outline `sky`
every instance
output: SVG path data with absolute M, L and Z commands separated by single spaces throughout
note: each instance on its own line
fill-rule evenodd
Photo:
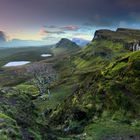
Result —
M 6 35 L 6 39 L 9 40 L 13 39 L 30 40 L 41 41 L 50 44 L 57 42 L 61 38 L 70 38 L 68 39 L 77 38 L 81 38 L 86 40 L 90 40 L 93 38 L 95 30 L 104 28 L 105 29 L 112 29 L 114 30 L 119 27 L 130 28 L 140 28 L 140 0 L 0 0 L 0 30 Z

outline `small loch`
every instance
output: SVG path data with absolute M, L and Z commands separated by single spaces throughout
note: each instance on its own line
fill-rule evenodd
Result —
M 51 57 L 53 55 L 51 54 L 41 54 L 41 57 Z
M 3 66 L 5 67 L 14 67 L 21 66 L 31 63 L 30 61 L 10 61 L 12 62 L 8 62 L 8 63 Z

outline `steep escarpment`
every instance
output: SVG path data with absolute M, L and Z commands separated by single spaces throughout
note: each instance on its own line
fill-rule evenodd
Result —
M 122 42 L 128 41 L 130 42 L 135 40 L 139 40 L 140 36 L 140 30 L 130 29 L 123 28 L 119 28 L 115 31 L 104 29 L 98 30 L 95 32 L 95 36 L 94 39 L 107 39 L 117 41 L 124 41 Z
M 106 40 L 110 40 L 114 42 L 119 42 L 123 44 L 125 48 L 126 48 L 133 51 L 137 49 L 132 47 L 139 46 L 140 46 L 140 30 L 133 29 L 119 28 L 115 31 L 105 29 L 99 30 L 96 31 L 95 34 L 93 41 L 96 40 L 102 40 L 102 39 Z

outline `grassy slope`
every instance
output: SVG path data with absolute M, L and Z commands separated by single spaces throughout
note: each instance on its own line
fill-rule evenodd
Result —
M 27 61 L 36 62 L 48 59 L 49 58 L 45 58 L 41 57 L 41 54 L 46 53 L 52 53 L 53 55 L 51 48 L 48 47 L 50 46 L 42 47 L 36 47 L 20 48 L 13 48 L 1 49 L 0 54 L 0 86 L 13 86 L 21 83 L 26 81 L 28 78 L 24 76 L 15 74 L 15 71 L 19 71 L 23 73 L 24 73 L 24 65 L 23 67 L 19 67 L 15 68 L 16 67 L 7 68 L 1 67 L 4 65 L 9 62 L 14 61 Z
M 20 76 L 16 75 L 12 75 L 14 70 L 18 70 L 24 72 L 24 67 L 21 67 L 17 68 L 13 68 L 5 69 L 3 70 L 5 71 L 0 74 L 1 86 L 12 86 L 12 88 L 8 89 L 3 89 L 5 90 L 1 93 L 1 97 L 0 103 L 1 107 L 0 109 L 2 113 L 12 117 L 14 119 L 18 121 L 18 127 L 20 128 L 21 132 L 21 133 L 17 135 L 23 135 L 19 138 L 22 139 L 29 139 L 29 137 L 36 139 L 36 140 L 47 139 L 53 140 L 51 133 L 52 133 L 49 127 L 44 119 L 44 115 L 42 113 L 46 112 L 49 109 L 53 109 L 68 96 L 71 92 L 71 88 L 69 85 L 65 86 L 62 86 L 64 85 L 60 83 L 58 84 L 60 85 L 55 88 L 51 89 L 51 91 L 52 95 L 51 100 L 46 100 L 39 98 L 36 100 L 32 101 L 32 98 L 34 98 L 34 96 L 38 94 L 38 92 L 36 88 L 28 82 L 26 82 L 27 78 L 23 81 L 18 81 L 20 80 Z M 58 59 L 58 62 L 60 58 L 62 61 L 64 57 L 69 57 L 69 53 L 72 53 L 72 51 L 68 52 L 69 51 L 61 51 L 62 55 L 55 53 L 57 54 L 53 57 L 39 62 L 42 63 L 51 63 Z M 1 133 L 0 136 L 1 137 L 5 140 L 9 139 L 12 137 L 7 134 L 4 136 Z M 25 53 L 21 53 L 22 55 L 13 55 L 13 57 L 10 56 L 8 57 L 10 61 L 14 58 L 16 58 L 20 57 Z M 28 57 L 29 52 L 26 53 L 27 57 Z M 35 61 L 36 60 L 38 58 L 34 57 Z M 40 50 L 38 53 L 43 52 Z M 21 80 L 23 80 L 23 77 L 21 77 Z M 45 98 L 47 99 L 47 94 Z M 2 130 L 3 132 L 3 128 L 0 128 Z M 5 139 L 2 137 L 7 137 Z M 15 138 L 18 139 L 18 137 Z
M 30 108 L 30 102 L 34 104 L 36 108 L 34 110 L 32 107 L 28 110 L 32 115 L 26 116 L 27 111 L 25 106 L 25 113 L 21 113 L 21 109 L 13 107 L 9 108 L 17 121 L 16 114 L 20 112 L 25 121 L 33 123 L 27 126 L 29 135 L 33 137 L 37 140 L 42 140 L 45 135 L 51 134 L 50 129 L 46 128 L 49 120 L 50 126 L 58 124 L 59 131 L 57 135 L 58 139 L 72 140 L 76 139 L 93 140 L 93 139 L 97 140 L 105 136 L 118 134 L 120 135 L 124 135 L 129 132 L 133 134 L 137 133 L 139 134 L 140 125 L 139 124 L 139 107 L 139 96 L 140 90 L 138 86 L 140 81 L 137 77 L 139 77 L 139 63 L 140 52 L 132 53 L 128 51 L 123 48 L 122 44 L 118 43 L 113 43 L 110 41 L 96 41 L 75 54 L 65 53 L 61 50 L 53 50 L 57 52 L 54 59 L 48 61 L 54 62 L 56 70 L 58 71 L 60 80 L 53 86 L 51 90 L 52 94 L 52 100 L 46 100 L 38 99 L 32 102 L 30 95 L 38 94 L 33 86 L 28 83 L 18 85 L 16 89 L 22 91 L 21 97 L 17 94 L 17 99 L 21 101 L 18 105 L 26 105 Z M 43 119 L 41 114 L 47 111 L 49 109 L 53 109 L 51 116 L 47 116 Z M 64 128 L 68 128 L 69 125 L 70 130 L 64 134 L 59 132 L 64 130 Z M 84 113 L 83 118 L 79 119 L 79 113 Z M 9 115 L 9 112 L 3 111 L 7 115 Z M 7 97 L 11 100 L 11 95 Z M 19 123 L 20 128 L 23 125 Z M 31 122 L 30 121 L 31 117 L 32 118 Z M 18 118 L 18 120 L 22 120 Z
M 46 49 L 48 49 L 52 46 L 45 46 L 43 47 L 25 47 L 11 48 L 0 48 L 0 58 L 8 57 L 8 56 L 22 52 L 27 52 L 34 51 L 38 52 L 39 50 L 39 53 L 42 49 L 42 51 L 46 51 Z
M 59 124 L 63 124 L 71 129 L 69 133 L 77 133 L 77 126 L 79 131 L 83 125 L 85 120 L 93 120 L 93 128 L 92 130 L 97 127 L 94 124 L 98 118 L 99 120 L 102 118 L 113 120 L 115 121 L 110 128 L 106 127 L 100 130 L 98 128 L 97 131 L 101 131 L 100 136 L 105 132 L 106 133 L 113 130 L 119 134 L 118 127 L 116 127 L 116 122 L 119 122 L 119 128 L 122 132 L 126 130 L 134 132 L 135 130 L 139 132 L 139 118 L 140 112 L 139 95 L 140 91 L 139 86 L 140 82 L 138 78 L 139 76 L 139 62 L 140 52 L 132 53 L 124 50 L 122 45 L 117 43 L 113 43 L 109 41 L 105 41 L 101 42 L 95 42 L 87 47 L 76 56 L 71 58 L 74 68 L 74 72 L 69 80 L 78 79 L 75 83 L 73 81 L 73 87 L 77 82 L 79 85 L 73 94 L 66 100 L 61 104 L 57 108 L 52 114 L 51 119 L 55 121 Z M 82 121 L 77 121 L 77 118 L 75 116 L 75 111 L 80 112 L 79 115 L 80 118 L 80 113 L 84 112 L 86 114 Z M 88 139 L 93 132 L 89 130 L 88 136 L 86 138 Z M 136 127 L 133 127 L 133 125 L 136 121 Z M 126 124 L 126 127 L 129 129 L 124 129 Z M 100 122 L 98 127 L 96 128 L 100 127 Z
M 16 138 L 16 140 L 20 140 L 22 138 L 21 133 L 18 126 L 17 127 L 17 122 L 15 120 L 8 116 L 4 114 L 0 113 L 0 129 L 1 127 L 0 135 L 0 139 L 3 140 L 7 140 L 11 138 L 14 139 Z

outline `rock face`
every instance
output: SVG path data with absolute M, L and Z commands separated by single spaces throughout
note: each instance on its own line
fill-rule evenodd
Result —
M 129 43 L 125 43 L 125 48 L 127 48 L 132 51 L 136 51 L 140 50 L 140 41 L 136 41 Z
M 113 37 L 111 36 L 115 34 L 115 32 L 110 30 L 104 29 L 100 30 L 98 30 L 96 31 L 94 36 L 93 41 L 97 39 L 111 39 Z
M 4 33 L 5 32 L 0 31 L 0 43 L 5 43 L 6 41 L 6 37 Z
M 6 43 L 6 37 L 4 33 L 5 32 L 0 31 L 0 47 L 4 47 Z
M 78 50 L 79 46 L 77 44 L 68 39 L 64 38 L 63 38 L 56 44 L 56 48 L 60 48 L 69 49 L 73 49 L 77 48 Z
M 110 40 L 114 42 L 119 42 L 124 44 L 124 47 L 132 51 L 135 51 L 140 50 L 140 30 L 130 29 L 123 28 L 119 28 L 115 31 L 103 29 L 101 30 L 97 30 L 95 33 L 95 35 L 92 41 L 97 40 L 104 39 L 106 40 Z
M 108 39 L 116 41 L 124 41 L 122 42 L 127 41 L 131 41 L 129 42 L 133 41 L 137 41 L 140 40 L 140 30 L 131 29 L 119 28 L 115 31 L 105 29 L 97 30 L 95 33 L 94 39 L 92 40 L 99 39 Z

